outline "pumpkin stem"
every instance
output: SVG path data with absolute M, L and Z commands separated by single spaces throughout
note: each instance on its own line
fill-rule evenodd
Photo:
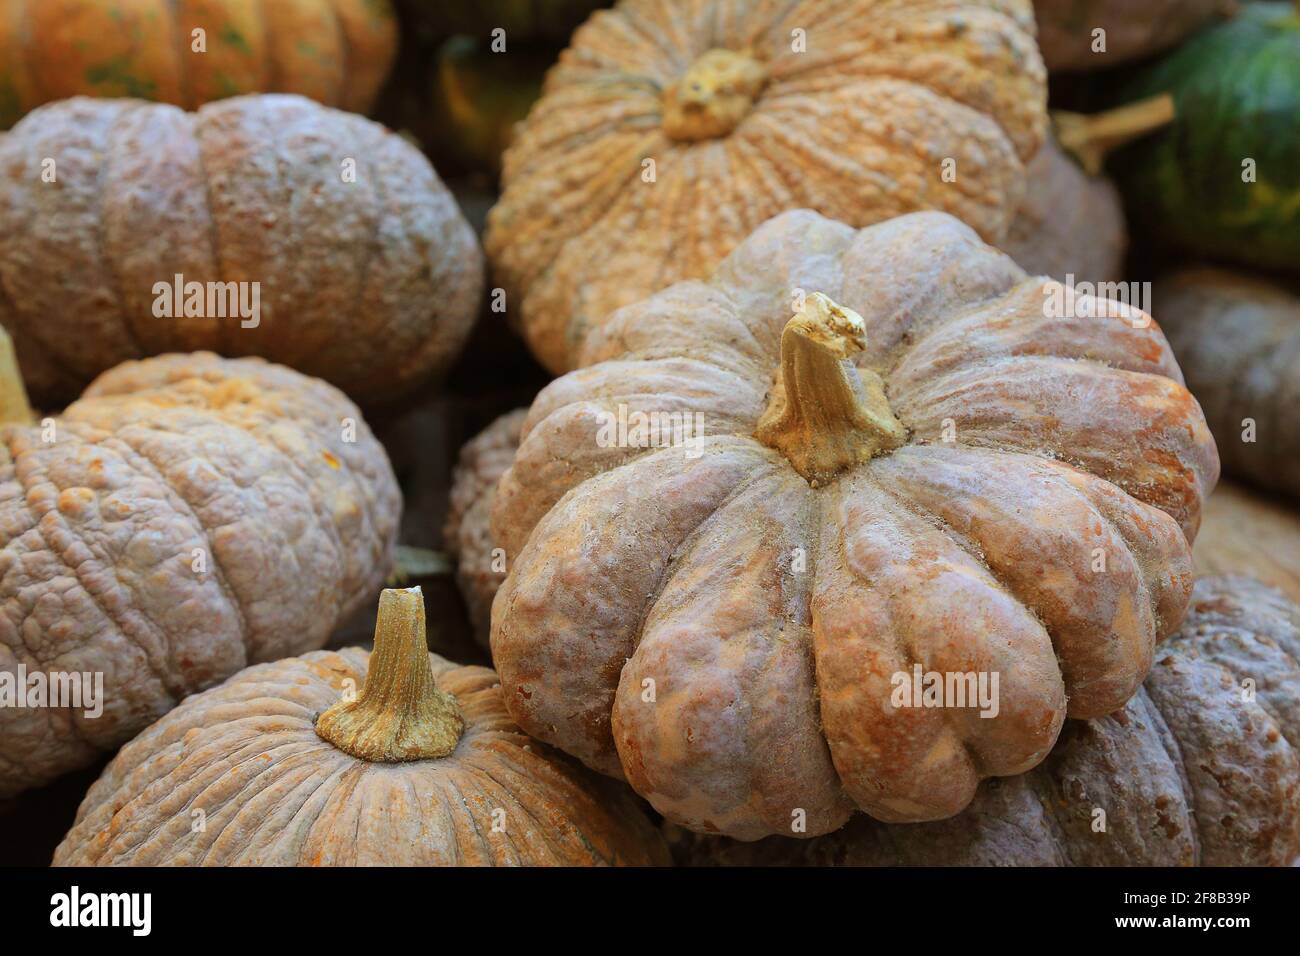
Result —
M 906 439 L 906 429 L 890 410 L 881 378 L 870 370 L 857 368 L 848 357 L 866 348 L 866 330 L 862 317 L 820 293 L 812 293 L 784 328 L 781 341 L 781 366 L 769 404 L 759 421 L 754 435 L 759 441 L 782 452 L 796 470 L 815 487 L 830 480 L 844 470 L 900 446 Z
M 30 424 L 35 417 L 27 395 L 11 338 L 5 329 L 0 328 L 0 424 Z
M 373 649 L 363 689 L 355 699 L 340 701 L 319 715 L 314 728 L 321 738 L 353 756 L 372 762 L 401 762 L 445 757 L 454 751 L 464 729 L 464 720 L 454 697 L 436 687 L 426 644 L 424 603 L 420 587 L 405 589 L 384 589 L 381 595 Z
M 1094 176 L 1101 174 L 1107 157 L 1112 150 L 1172 122 L 1176 113 L 1173 97 L 1168 93 L 1161 94 L 1098 114 L 1086 115 L 1062 111 L 1053 112 L 1052 119 L 1057 139 L 1063 148 L 1076 159 L 1087 173 Z
M 756 98 L 768 81 L 765 66 L 748 53 L 716 48 L 701 55 L 676 82 L 664 91 L 662 129 L 669 138 L 679 141 L 697 141 L 724 136 L 730 133 L 749 112 Z

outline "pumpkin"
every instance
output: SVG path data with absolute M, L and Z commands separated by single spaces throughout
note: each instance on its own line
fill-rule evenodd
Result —
M 1027 178 L 1031 185 L 1001 246 L 1030 275 L 1047 275 L 1064 282 L 1084 281 L 1095 284 L 1121 281 L 1127 236 L 1122 205 L 1114 185 L 1104 178 L 1086 175 L 1051 138 L 1028 165 Z
M 488 37 L 496 30 L 502 30 L 507 44 L 505 52 L 514 52 L 512 45 L 523 41 L 566 40 L 571 32 L 594 10 L 608 4 L 609 0 L 478 0 L 474 3 L 449 3 L 444 0 L 401 0 L 401 4 L 415 24 L 437 36 L 459 33 Z
M 1166 316 L 1166 331 L 1217 442 L 1226 472 L 1267 488 L 1300 497 L 1300 296 L 1264 280 L 1216 269 L 1192 269 L 1179 272 L 1156 283 L 1151 294 L 1160 315 Z
M 614 9 L 593 15 L 547 75 L 543 91 L 503 159 L 502 196 L 490 214 L 484 242 L 497 280 L 533 353 L 553 373 L 572 369 L 590 326 L 612 311 L 679 280 L 706 277 L 728 252 L 763 221 L 786 209 L 809 207 L 853 225 L 864 225 L 918 209 L 939 209 L 961 217 L 991 242 L 1003 239 L 1022 197 L 1026 163 L 1042 144 L 1046 126 L 1044 72 L 1034 45 L 1032 8 L 1020 0 L 918 5 L 879 0 L 774 4 L 750 0 L 715 8 L 687 0 L 625 0 Z
M 1155 642 L 1178 626 L 1193 583 L 1188 544 L 1219 469 L 1212 439 L 1157 326 L 1142 313 L 1089 299 L 1108 319 L 1048 307 L 1060 284 L 1032 278 L 950 215 L 918 212 L 858 231 L 809 211 L 791 211 L 763 225 L 705 282 L 688 280 L 618 312 L 587 343 L 582 366 L 541 391 L 524 423 L 519 453 L 497 487 L 491 528 L 511 566 L 493 604 L 491 648 L 511 713 L 524 730 L 629 783 L 666 817 L 688 828 L 749 839 L 789 831 L 799 813 L 809 836 L 839 828 L 855 806 L 890 822 L 941 819 L 967 806 L 981 778 L 1023 773 L 1048 753 L 1066 715 L 1098 717 L 1123 707 L 1147 674 Z M 908 706 L 914 664 L 926 674 L 999 675 L 1000 712 L 981 718 L 969 707 Z
M 1153 238 L 1188 251 L 1256 267 L 1295 270 L 1300 259 L 1300 73 L 1300 11 L 1290 3 L 1243 3 L 1234 19 L 1209 28 L 1126 83 L 1117 96 L 1123 102 L 1171 92 L 1177 111 L 1173 124 L 1135 142 L 1112 155 L 1110 166 L 1128 202 L 1142 211 L 1141 222 Z
M 1146 57 L 1175 45 L 1215 16 L 1229 13 L 1232 0 L 1149 0 L 1138 5 L 1131 0 L 1034 0 L 1042 58 L 1051 72 L 1098 70 Z M 1097 43 L 1104 38 L 1104 49 L 1097 49 Z M 1103 30 L 1103 38 L 1094 33 Z
M 0 797 L 43 784 L 126 741 L 189 694 L 221 681 L 249 663 L 321 647 L 337 624 L 373 596 L 390 568 L 402 501 L 387 458 L 353 404 L 330 385 L 261 360 L 198 355 L 169 355 L 124 364 L 100 376 L 62 415 L 36 425 L 10 424 L 0 431 L 0 597 L 0 699 L 10 697 L 0 709 Z M 37 706 L 32 695 L 61 681 L 70 689 L 73 675 L 82 675 L 83 706 Z M 87 697 L 100 679 L 99 715 Z M 16 693 L 30 706 L 13 706 Z
M 46 401 L 62 398 L 120 361 L 171 351 L 210 350 L 233 356 L 258 355 L 328 380 L 364 403 L 392 400 L 450 364 L 469 334 L 480 301 L 483 264 L 476 238 L 427 160 L 402 138 L 369 121 L 286 94 L 227 99 L 189 114 L 169 105 L 79 98 L 41 108 L 0 139 L 0 321 L 13 333 L 32 393 Z M 42 178 L 52 168 L 57 185 Z
M 690 862 L 739 865 L 1285 866 L 1300 854 L 1300 608 L 1280 594 L 1244 576 L 1198 580 L 1185 624 L 1161 648 L 1143 688 L 1117 715 L 1068 724 L 1050 758 L 1027 775 L 986 783 L 968 810 L 950 820 L 896 828 L 860 816 L 837 833 L 804 842 L 778 837 L 747 844 L 715 838 L 678 839 L 682 853 Z
M 358 648 L 304 655 L 246 669 L 220 686 L 191 698 L 125 746 L 86 795 L 72 828 L 54 854 L 54 865 L 644 865 L 668 863 L 666 848 L 631 794 L 523 735 L 505 713 L 497 678 L 489 668 L 457 666 L 426 650 L 423 597 L 416 588 L 382 592 L 372 654 Z
M 554 59 L 554 53 L 521 51 L 505 55 L 491 52 L 485 44 L 465 36 L 454 36 L 437 49 L 431 86 L 431 109 L 435 121 L 429 143 L 440 165 L 499 175 L 502 154 L 511 141 L 516 124 L 523 120 L 541 91 L 542 76 Z
M 527 409 L 517 409 L 498 418 L 463 446 L 453 473 L 450 501 L 443 537 L 447 551 L 457 562 L 456 579 L 477 639 L 486 646 L 489 640 L 491 604 L 507 570 L 504 551 L 492 540 L 490 520 L 497 482 L 513 461 Z
M 1202 523 L 1193 551 L 1193 558 L 1198 573 L 1213 575 L 1247 575 L 1281 591 L 1293 601 L 1300 602 L 1300 513 L 1291 505 L 1224 480 L 1205 503 Z
M 0 0 L 0 129 L 7 129 L 27 112 L 44 103 L 76 96 L 127 97 L 166 102 L 190 109 L 229 96 L 260 92 L 296 92 L 328 105 L 362 113 L 370 107 L 394 60 L 397 43 L 397 24 L 388 0 L 185 0 L 132 0 Z

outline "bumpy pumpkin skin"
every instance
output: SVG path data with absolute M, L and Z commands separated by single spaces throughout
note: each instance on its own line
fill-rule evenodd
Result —
M 1114 186 L 1104 178 L 1089 176 L 1061 150 L 1051 137 L 1027 167 L 1027 177 L 1031 185 L 1001 246 L 1029 275 L 1046 275 L 1063 282 L 1116 282 L 1122 279 L 1127 235 L 1122 203 Z
M 1020 777 L 987 782 L 968 810 L 950 820 L 895 828 L 860 816 L 836 833 L 806 842 L 777 837 L 749 844 L 683 834 L 675 843 L 684 861 L 700 865 L 1019 866 L 1285 866 L 1300 854 L 1300 607 L 1248 577 L 1224 577 L 1198 580 L 1186 621 L 1178 633 L 1164 643 L 1143 689 L 1118 714 L 1085 722 L 1070 722 L 1052 754 L 1036 769 Z M 1243 700 L 1244 680 L 1255 680 L 1257 697 Z M 1093 830 L 1096 809 L 1105 811 L 1105 832 Z
M 0 797 L 46 782 L 128 739 L 191 693 L 210 686 L 249 664 L 321 647 L 337 624 L 375 593 L 391 566 L 401 508 L 400 492 L 384 452 L 351 402 L 327 384 L 255 359 L 231 360 L 202 355 L 170 355 L 120 366 L 100 377 L 54 424 L 54 442 L 44 441 L 43 427 L 5 426 L 0 436 L 0 599 L 10 611 L 0 618 L 0 670 L 103 672 L 104 714 L 88 720 L 80 709 L 0 707 Z
M 1153 300 L 1160 313 L 1170 317 L 1167 327 L 1170 341 L 1203 408 L 1222 455 L 1225 471 L 1267 488 L 1300 498 L 1300 297 L 1264 280 L 1216 269 L 1193 269 L 1174 274 L 1154 285 Z M 1253 441 L 1243 440 L 1247 419 L 1254 421 Z
M 576 32 L 503 160 L 502 197 L 490 215 L 484 246 L 534 355 L 554 373 L 571 370 L 590 325 L 610 312 L 681 279 L 705 277 L 756 226 L 781 211 L 806 206 L 853 225 L 865 225 L 918 209 L 938 209 L 957 215 L 994 243 L 1005 236 L 1024 189 L 1024 166 L 1043 142 L 1046 126 L 1045 74 L 1034 43 L 1032 8 L 1021 0 L 920 5 L 900 0 L 808 0 L 794 4 L 764 0 L 625 0 L 612 11 L 598 11 Z M 718 49 L 729 51 L 731 70 L 705 62 Z M 806 52 L 792 51 L 794 30 L 804 30 Z M 945 160 L 955 161 L 956 180 L 944 180 Z M 692 112 L 692 95 L 708 101 Z M 644 161 L 654 160 L 653 182 Z
M 946 214 L 917 213 L 860 230 L 797 210 L 762 225 L 706 282 L 684 282 L 618 312 L 587 344 L 583 366 L 542 390 L 525 421 L 519 453 L 497 488 L 492 532 L 512 564 L 493 605 L 492 650 L 511 712 L 526 731 L 631 784 L 663 814 L 686 827 L 749 839 L 789 831 L 792 811 L 806 811 L 808 836 L 837 829 L 855 806 L 889 822 L 943 818 L 966 807 L 980 778 L 1023 773 L 1047 754 L 1067 713 L 1085 719 L 1119 710 L 1146 677 L 1155 641 L 1177 627 L 1192 587 L 1189 544 L 1219 469 L 1213 441 L 1157 326 L 1128 320 L 1046 317 L 1045 286 Z M 869 347 L 855 374 L 877 373 L 908 436 L 903 446 L 812 487 L 780 452 L 752 438 L 767 405 L 794 290 L 818 290 L 862 313 Z M 952 710 L 889 707 L 890 677 L 916 661 L 930 671 L 999 671 L 1001 712 L 990 720 Z M 700 413 L 695 442 L 664 448 L 621 447 L 599 431 L 624 406 L 626 412 Z M 654 681 L 656 703 L 643 703 L 644 680 Z M 1106 573 L 1093 571 L 1097 553 L 1106 554 Z
M 489 642 L 491 606 L 496 593 L 505 578 L 505 570 L 494 569 L 494 552 L 498 548 L 491 535 L 490 520 L 497 483 L 514 459 L 527 409 L 518 409 L 500 417 L 467 443 L 462 450 L 453 473 L 449 510 L 444 529 L 445 548 L 457 562 L 456 579 L 477 638 L 486 647 Z
M 54 865 L 323 865 L 666 865 L 668 853 L 642 810 L 625 788 L 599 777 L 520 732 L 506 713 L 495 673 L 484 667 L 461 667 L 429 654 L 438 688 L 455 696 L 465 721 L 465 731 L 449 758 L 398 763 L 367 763 L 321 740 L 313 727 L 317 714 L 337 702 L 348 681 L 363 685 L 371 654 L 351 647 L 340 652 L 317 652 L 244 670 L 221 686 L 191 698 L 125 746 L 86 795 L 73 827 L 55 852 Z M 194 833 L 194 809 L 206 811 L 206 829 Z
M 190 114 L 168 105 L 80 98 L 40 108 L 0 139 L 0 321 L 13 333 L 21 362 L 43 355 L 43 365 L 23 369 L 36 398 L 65 397 L 117 362 L 170 351 L 212 350 L 227 355 L 258 355 L 330 381 L 361 402 L 377 402 L 396 397 L 451 364 L 470 332 L 482 293 L 483 259 L 474 234 L 434 170 L 418 150 L 378 124 L 286 94 L 227 99 Z M 243 327 L 239 317 L 157 317 L 157 282 L 172 284 L 177 273 L 187 282 L 260 282 L 261 316 L 257 327 Z M 40 179 L 45 156 L 56 160 L 57 186 Z M 343 178 L 348 158 L 356 161 L 355 182 Z
M 130 97 L 169 103 L 192 110 L 209 101 L 256 92 L 296 93 L 355 113 L 368 111 L 392 64 L 397 47 L 397 24 L 388 0 L 134 0 L 0 0 L 0 129 L 7 129 L 37 105 L 77 96 Z M 206 31 L 206 51 L 193 51 L 195 29 Z
M 1141 4 L 1129 0 L 1034 0 L 1042 58 L 1051 72 L 1089 71 L 1103 69 L 1148 56 L 1173 46 L 1215 16 L 1231 10 L 1230 0 L 1145 0 Z M 1093 30 L 1105 29 L 1106 51 L 1095 52 Z

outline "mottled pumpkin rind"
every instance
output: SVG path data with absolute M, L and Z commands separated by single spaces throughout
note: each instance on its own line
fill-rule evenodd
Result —
M 210 354 L 172 355 L 124 364 L 101 376 L 62 416 L 31 427 L 9 425 L 0 430 L 0 596 L 12 612 L 0 619 L 0 670 L 103 673 L 103 714 L 93 718 L 72 707 L 0 708 L 0 796 L 41 785 L 117 746 L 192 693 L 222 680 L 248 664 L 316 648 L 381 585 L 391 565 L 401 510 L 401 495 L 385 453 L 352 403 L 330 385 L 256 359 L 226 360 Z
M 836 833 L 805 842 L 776 837 L 749 844 L 683 833 L 673 842 L 681 862 L 696 865 L 1003 866 L 1286 866 L 1300 855 L 1300 609 L 1278 592 L 1246 577 L 1217 577 L 1198 580 L 1183 627 L 1163 644 L 1144 688 L 1116 715 L 1068 725 L 1053 753 L 1038 768 L 1020 777 L 986 782 L 970 808 L 950 820 L 895 828 L 860 816 Z M 1243 697 L 1244 680 L 1256 681 L 1256 698 Z
M 77 98 L 40 108 L 0 139 L 0 321 L 13 335 L 35 401 L 55 403 L 74 395 L 95 375 L 121 361 L 172 351 L 210 350 L 229 355 L 257 355 L 327 380 L 366 404 L 395 400 L 450 365 L 469 336 L 482 294 L 483 258 L 474 233 L 430 164 L 416 148 L 380 125 L 291 95 L 271 94 L 225 100 L 189 114 L 169 105 Z M 183 302 L 159 305 L 160 286 L 172 287 L 178 274 L 187 283 L 235 283 L 248 304 L 257 282 L 260 318 L 179 315 Z M 44 158 L 54 159 L 58 189 L 42 181 Z

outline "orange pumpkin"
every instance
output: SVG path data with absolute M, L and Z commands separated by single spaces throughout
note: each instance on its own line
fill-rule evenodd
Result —
M 397 24 L 387 0 L 45 0 L 0 0 L 0 129 L 8 128 L 27 112 L 44 103 L 80 95 L 139 98 L 175 104 L 191 110 L 213 100 L 254 92 L 292 92 L 353 112 L 368 110 L 395 59 Z

